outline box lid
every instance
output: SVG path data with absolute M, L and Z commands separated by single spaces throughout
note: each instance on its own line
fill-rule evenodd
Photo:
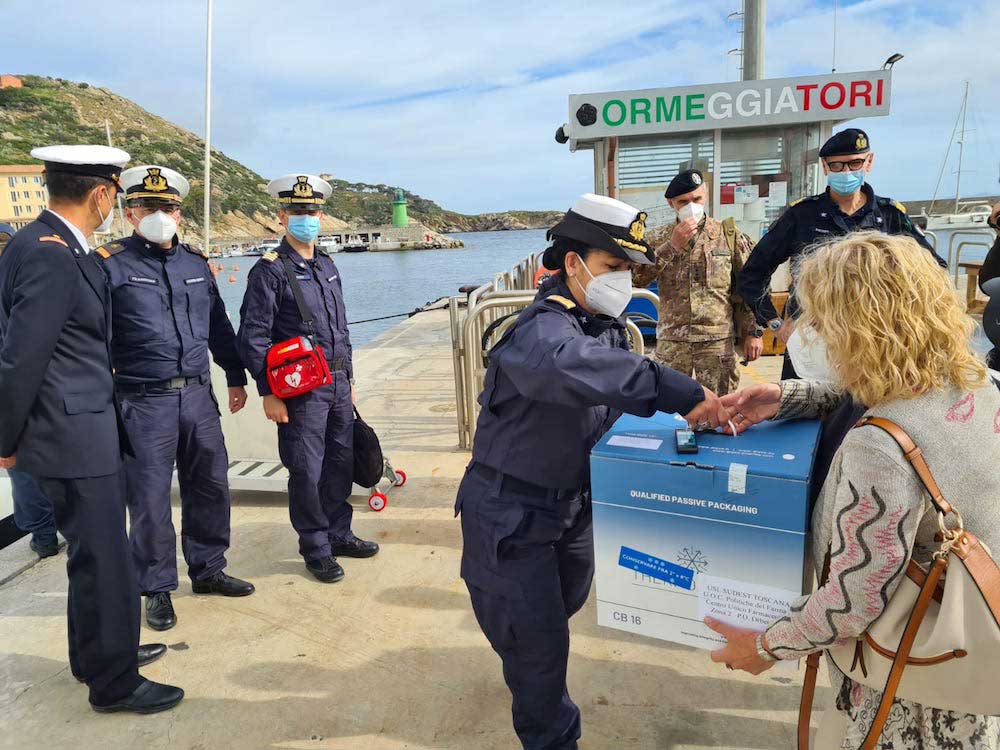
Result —
M 697 433 L 698 452 L 694 454 L 679 454 L 676 450 L 674 430 L 687 427 L 681 415 L 658 413 L 648 419 L 624 414 L 604 436 L 592 451 L 593 457 L 615 458 L 654 463 L 692 463 L 704 468 L 728 469 L 732 463 L 745 465 L 747 474 L 806 481 L 810 475 L 821 423 L 817 420 L 793 420 L 763 423 L 755 426 L 742 435 L 734 437 L 714 432 Z

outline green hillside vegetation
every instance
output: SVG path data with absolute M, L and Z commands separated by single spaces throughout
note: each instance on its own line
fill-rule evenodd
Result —
M 110 122 L 114 143 L 129 151 L 134 163 L 159 163 L 180 171 L 191 181 L 192 189 L 187 201 L 189 222 L 199 224 L 203 199 L 204 142 L 194 134 L 159 117 L 107 89 L 61 79 L 23 75 L 23 88 L 0 89 L 0 164 L 34 164 L 29 152 L 34 146 L 59 143 L 106 143 L 104 119 Z M 213 148 L 212 165 L 212 225 L 222 234 L 228 230 L 249 233 L 256 227 L 261 235 L 274 225 L 274 204 L 264 189 L 268 179 Z M 520 228 L 551 225 L 554 215 L 550 212 L 515 212 L 497 215 L 469 216 L 445 210 L 434 202 L 404 189 L 410 217 L 437 231 L 469 231 L 487 228 Z M 396 186 L 355 183 L 331 178 L 334 194 L 327 214 L 353 225 L 390 223 Z

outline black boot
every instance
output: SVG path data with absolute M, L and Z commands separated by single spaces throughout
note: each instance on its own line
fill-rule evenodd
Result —
M 160 658 L 166 653 L 167 647 L 165 644 L 156 643 L 139 645 L 137 652 L 138 660 L 138 666 L 142 667 L 154 662 Z M 84 682 L 84 678 L 74 671 L 71 664 L 71 670 L 75 679 L 79 682 Z
M 250 595 L 255 591 L 255 587 L 251 583 L 228 575 L 221 571 L 208 579 L 192 582 L 193 592 L 197 594 L 217 594 L 229 597 L 240 597 Z
M 310 573 L 318 580 L 325 583 L 331 583 L 339 581 L 344 578 L 344 570 L 332 556 L 313 561 L 306 561 L 306 566 Z
M 176 623 L 176 615 L 173 608 L 169 591 L 146 595 L 146 622 L 154 630 L 163 631 L 174 627 Z
M 353 532 L 348 532 L 344 538 L 337 539 L 331 538 L 331 554 L 335 556 L 340 556 L 354 558 L 368 558 L 376 555 L 379 551 L 379 545 L 373 542 L 360 539 L 353 534 Z
M 36 553 L 40 559 L 55 556 L 59 550 L 59 544 L 57 538 L 52 538 L 52 540 L 40 540 L 33 537 L 29 543 L 30 549 Z

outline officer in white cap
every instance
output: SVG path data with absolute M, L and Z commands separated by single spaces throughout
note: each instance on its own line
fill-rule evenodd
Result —
M 171 708 L 183 698 L 182 689 L 142 679 L 137 668 L 165 653 L 163 644 L 139 647 L 139 597 L 135 574 L 129 558 L 122 476 L 122 455 L 131 451 L 114 391 L 108 319 L 110 301 L 105 277 L 88 253 L 87 236 L 109 227 L 121 170 L 130 156 L 117 148 L 85 145 L 36 148 L 31 155 L 44 161 L 51 207 L 15 235 L 0 258 L 0 438 L 0 468 L 15 465 L 35 477 L 52 504 L 58 530 L 68 539 L 68 624 L 70 667 L 74 675 L 89 686 L 91 706 L 97 711 L 150 713 Z
M 648 417 L 657 411 L 683 414 L 692 426 L 713 427 L 729 418 L 717 395 L 687 376 L 628 350 L 623 313 L 631 297 L 631 268 L 654 263 L 654 251 L 645 241 L 645 214 L 625 203 L 602 195 L 584 194 L 548 234 L 552 243 L 543 256 L 545 268 L 561 271 L 540 287 L 538 296 L 490 352 L 471 461 L 458 492 L 455 512 L 461 514 L 463 549 L 461 569 L 479 625 L 503 663 L 503 674 L 512 694 L 513 725 L 523 747 L 530 750 L 575 750 L 581 731 L 580 711 L 567 692 L 566 677 L 569 652 L 569 618 L 583 607 L 592 586 L 594 559 L 589 472 L 589 451 L 623 411 Z
M 353 363 L 340 274 L 332 258 L 316 246 L 323 206 L 333 189 L 326 181 L 314 175 L 292 174 L 273 180 L 266 189 L 279 202 L 278 218 L 287 231 L 279 247 L 263 256 L 250 272 L 240 317 L 239 345 L 244 364 L 256 381 L 268 419 L 277 423 L 279 454 L 290 475 L 288 487 L 291 522 L 299 536 L 299 550 L 311 575 L 323 583 L 340 581 L 345 573 L 335 557 L 368 558 L 380 551 L 376 543 L 360 539 L 351 531 L 352 507 L 348 501 L 353 483 Z M 300 336 L 311 338 L 325 353 L 334 382 L 285 401 L 271 393 L 266 374 L 266 357 L 271 345 Z M 303 319 L 290 286 L 292 278 L 298 283 L 311 323 Z
M 146 597 L 146 622 L 153 630 L 167 630 L 177 623 L 170 593 L 178 588 L 175 533 L 171 515 L 171 486 L 175 462 L 180 484 L 183 553 L 194 593 L 244 597 L 254 591 L 253 585 L 225 573 L 230 534 L 230 503 L 227 456 L 219 411 L 211 383 L 210 354 L 227 375 L 229 411 L 236 413 L 246 402 L 246 376 L 236 346 L 235 333 L 206 257 L 195 247 L 178 241 L 182 202 L 189 192 L 189 182 L 177 171 L 158 165 L 141 165 L 122 172 L 121 181 L 125 194 L 127 219 L 136 233 L 98 248 L 95 253 L 109 281 L 112 299 L 112 357 L 117 387 L 135 455 L 125 461 L 131 549 L 141 593 Z

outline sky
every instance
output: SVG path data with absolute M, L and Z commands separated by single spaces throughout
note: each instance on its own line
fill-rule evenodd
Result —
M 212 145 L 267 177 L 295 171 L 326 172 L 350 181 L 399 185 L 453 210 L 470 213 L 519 209 L 564 209 L 594 185 L 591 152 L 571 153 L 553 140 L 555 129 L 568 119 L 568 94 L 739 80 L 739 59 L 726 51 L 740 46 L 737 21 L 725 18 L 741 6 L 740 0 L 498 1 L 449 0 L 283 3 L 261 0 L 214 0 Z M 963 80 L 972 84 L 962 184 L 963 195 L 1000 194 L 1000 82 L 997 47 L 1000 2 L 971 0 L 960 5 L 921 0 L 839 0 L 835 61 L 839 72 L 876 69 L 895 51 L 906 55 L 894 68 L 891 116 L 857 121 L 868 131 L 877 159 L 871 181 L 879 193 L 903 200 L 932 196 L 962 100 Z M 197 134 L 204 135 L 204 100 L 206 0 L 132 1 L 0 0 L 0 72 L 33 73 L 103 85 Z M 765 75 L 769 78 L 828 73 L 834 63 L 833 1 L 767 0 Z M 955 194 L 955 150 L 945 169 L 941 193 Z

